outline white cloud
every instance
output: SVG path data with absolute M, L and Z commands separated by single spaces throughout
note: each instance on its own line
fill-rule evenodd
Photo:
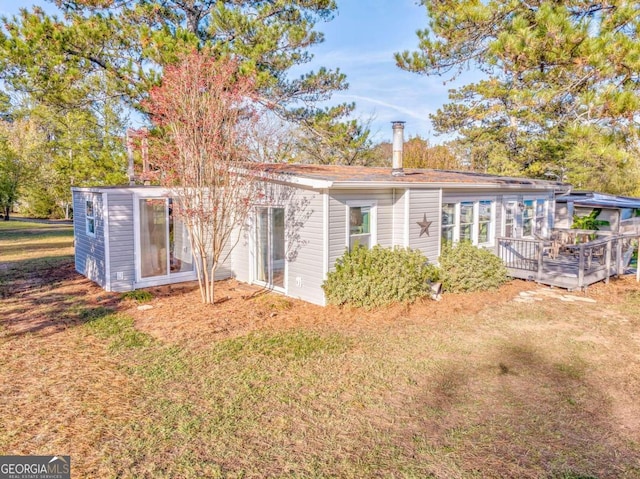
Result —
M 413 118 L 421 120 L 427 117 L 430 111 L 424 109 L 418 110 L 387 102 L 376 98 L 359 95 L 341 94 L 336 94 L 335 97 L 338 98 L 352 99 L 356 101 L 360 101 L 384 107 L 387 109 L 393 110 Z

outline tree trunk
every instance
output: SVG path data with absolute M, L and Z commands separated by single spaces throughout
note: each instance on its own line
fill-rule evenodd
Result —
M 5 206 L 4 209 L 4 221 L 9 221 L 10 219 L 10 210 L 11 210 L 10 206 Z

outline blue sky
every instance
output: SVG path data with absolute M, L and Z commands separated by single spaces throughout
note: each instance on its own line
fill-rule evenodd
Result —
M 325 33 L 325 42 L 311 50 L 315 57 L 313 62 L 304 66 L 303 72 L 323 66 L 334 69 L 338 68 L 347 75 L 349 90 L 335 94 L 332 102 L 355 102 L 357 106 L 355 116 L 364 121 L 371 121 L 370 127 L 376 141 L 391 140 L 391 121 L 401 120 L 406 122 L 405 137 L 419 135 L 437 144 L 448 139 L 434 135 L 429 117 L 447 100 L 447 93 L 449 89 L 459 84 L 471 75 L 466 75 L 458 81 L 445 84 L 447 78 L 429 77 L 403 71 L 396 67 L 393 56 L 394 52 L 416 49 L 417 41 L 416 31 L 427 26 L 426 8 L 417 4 L 417 0 L 338 0 L 338 14 L 331 22 L 318 24 L 316 28 Z M 0 15 L 16 14 L 20 8 L 35 4 L 46 5 L 42 0 L 0 0 Z
M 423 28 L 427 25 L 426 9 L 413 0 L 338 0 L 339 13 L 330 23 L 319 25 L 319 29 L 325 33 L 325 42 L 312 50 L 315 54 L 314 64 L 339 69 L 346 74 L 350 89 L 333 95 L 336 101 L 356 102 L 358 119 L 365 120 L 372 119 L 371 129 L 377 140 L 389 140 L 391 136 L 391 121 L 398 120 L 406 121 L 405 137 L 419 135 L 440 143 L 441 138 L 434 138 L 429 115 L 447 100 L 447 92 L 451 85 L 444 85 L 442 78 L 424 76 L 402 71 L 395 65 L 394 52 L 414 50 L 417 44 L 416 30 Z

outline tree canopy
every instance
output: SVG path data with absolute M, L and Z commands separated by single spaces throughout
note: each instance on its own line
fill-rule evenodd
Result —
M 51 102 L 72 104 L 93 94 L 117 95 L 131 105 L 139 106 L 151 87 L 157 83 L 163 65 L 174 63 L 182 53 L 205 48 L 215 56 L 229 56 L 240 62 L 243 72 L 255 75 L 262 101 L 285 114 L 301 117 L 309 114 L 309 106 L 319 100 L 326 99 L 333 91 L 346 88 L 345 77 L 340 72 L 321 69 L 292 78 L 289 73 L 292 68 L 310 61 L 309 47 L 323 41 L 323 35 L 313 29 L 317 22 L 330 20 L 338 7 L 333 0 L 101 0 L 54 0 L 62 16 L 48 15 L 41 8 L 23 9 L 18 17 L 4 19 L 4 31 L 0 36 L 0 69 L 2 78 L 17 89 L 25 90 Z
M 450 101 L 432 116 L 437 133 L 458 133 L 469 154 L 467 160 L 474 168 L 495 173 L 537 176 L 553 176 L 572 182 L 576 187 L 601 189 L 616 193 L 637 193 L 639 174 L 637 155 L 640 151 L 638 115 L 640 111 L 640 4 L 621 0 L 603 1 L 574 0 L 563 2 L 542 0 L 531 2 L 504 0 L 444 0 L 436 2 L 423 1 L 430 18 L 428 28 L 418 32 L 419 51 L 396 53 L 396 61 L 400 68 L 426 75 L 447 75 L 453 79 L 467 68 L 478 67 L 485 75 L 484 79 L 450 91 Z
M 25 185 L 17 190 L 40 215 L 49 214 L 59 206 L 68 211 L 69 187 L 106 184 L 123 181 L 124 133 L 133 109 L 148 119 L 145 101 L 153 88 L 161 84 L 163 71 L 195 49 L 217 59 L 230 59 L 238 65 L 239 74 L 252 76 L 257 94 L 254 99 L 276 116 L 312 131 L 328 131 L 334 144 L 350 143 L 352 130 L 341 128 L 339 119 L 349 115 L 355 106 L 346 104 L 330 109 L 317 108 L 317 102 L 328 99 L 333 92 L 347 87 L 345 75 L 323 68 L 293 76 L 292 70 L 301 72 L 312 57 L 309 48 L 323 41 L 323 35 L 315 29 L 316 23 L 331 20 L 338 8 L 333 0 L 49 0 L 53 9 L 31 7 L 10 18 L 2 18 L 0 33 L 0 119 L 7 120 L 17 111 L 20 118 L 33 118 L 45 135 L 44 160 L 36 175 L 48 178 L 39 182 L 40 190 Z M 283 159 L 291 147 L 279 147 L 278 158 Z

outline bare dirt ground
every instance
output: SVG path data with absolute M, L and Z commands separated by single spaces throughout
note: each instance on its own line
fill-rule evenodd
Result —
M 102 307 L 122 312 L 134 318 L 139 329 L 163 341 L 174 343 L 208 344 L 212 341 L 238 336 L 261 330 L 283 330 L 300 326 L 341 330 L 347 329 L 353 334 L 399 320 L 442 321 L 464 315 L 470 316 L 515 299 L 524 291 L 552 291 L 614 304 L 623 300 L 628 292 L 640 290 L 640 286 L 632 275 L 612 279 L 609 284 L 601 283 L 593 285 L 585 292 L 571 292 L 542 286 L 532 282 L 513 280 L 496 291 L 443 295 L 440 301 L 424 299 L 411 304 L 400 304 L 368 311 L 355 308 L 321 307 L 231 279 L 217 282 L 215 287 L 216 305 L 202 305 L 197 282 L 148 288 L 153 297 L 148 303 L 122 298 L 120 293 L 107 293 L 94 283 L 75 272 L 73 264 L 67 263 L 26 274 L 11 285 L 11 292 L 5 292 L 5 310 L 10 311 L 4 319 L 4 325 L 16 333 L 43 331 L 47 333 L 64 329 L 78 322 L 73 313 L 80 308 Z M 566 305 L 556 300 L 559 309 Z M 11 264 L 4 263 L 2 268 L 10 268 Z M 70 301 L 76 305 L 69 310 Z
M 444 294 L 440 301 L 424 299 L 411 304 L 396 305 L 369 311 L 355 308 L 342 308 L 333 306 L 321 307 L 233 280 L 227 280 L 216 283 L 215 293 L 217 298 L 215 306 L 207 306 L 202 304 L 197 283 L 149 288 L 154 297 L 150 302 L 142 304 L 129 300 L 121 304 L 125 312 L 135 318 L 137 327 L 157 338 L 169 342 L 183 342 L 207 344 L 214 340 L 243 335 L 255 330 L 281 330 L 300 326 L 348 330 L 353 334 L 399 320 L 442 321 L 464 315 L 473 315 L 483 310 L 506 303 L 518 297 L 524 291 L 551 291 L 610 303 L 622 301 L 628 291 L 640 288 L 632 276 L 625 276 L 610 282 L 593 285 L 585 292 L 568 292 L 564 290 L 545 287 L 532 282 L 514 280 L 495 291 L 460 294 Z M 556 300 L 559 310 L 563 307 L 562 302 Z
M 82 321 L 77 315 L 80 310 L 101 307 L 117 309 L 121 301 L 119 294 L 106 292 L 96 285 L 76 272 L 73 265 L 68 261 L 35 271 L 28 271 L 2 290 L 3 303 L 0 309 L 4 314 L 2 323 L 12 335 L 40 332 L 47 335 L 66 330 Z M 11 269 L 12 263 L 3 263 L 4 268 Z
M 400 319 L 445 320 L 463 315 L 473 315 L 483 310 L 511 301 L 524 291 L 536 290 L 567 291 L 545 287 L 532 282 L 513 280 L 496 291 L 443 295 L 440 302 L 424 299 L 411 304 L 401 304 L 369 311 L 354 308 L 322 307 L 288 297 L 231 279 L 217 282 L 215 288 L 216 304 L 212 306 L 202 305 L 197 282 L 148 288 L 153 297 L 151 301 L 143 303 L 125 299 L 118 293 L 109 293 L 76 272 L 71 259 L 59 261 L 48 261 L 47 254 L 54 250 L 56 254 L 73 254 L 72 246 L 67 239 L 67 244 L 30 244 L 14 246 L 17 255 L 26 251 L 39 259 L 36 264 L 23 266 L 24 260 L 0 262 L 0 280 L 3 275 L 12 278 L 11 284 L 0 283 L 0 298 L 4 296 L 5 326 L 16 332 L 63 329 L 75 323 L 73 311 L 68 310 L 69 301 L 77 303 L 75 310 L 81 307 L 103 307 L 121 311 L 134 317 L 139 328 L 164 341 L 173 342 L 193 341 L 209 343 L 213 340 L 242 335 L 255 330 L 281 330 L 298 326 L 358 330 L 378 327 L 381 322 L 392 322 Z M 587 291 L 570 293 L 574 295 L 614 304 L 623 300 L 630 291 L 640 290 L 633 274 L 611 279 L 610 284 L 598 283 L 589 287 Z M 21 229 L 21 233 L 42 234 L 42 229 Z M 3 253 L 11 253 L 11 247 L 5 247 Z M 55 224 L 49 226 L 48 232 L 57 228 Z

